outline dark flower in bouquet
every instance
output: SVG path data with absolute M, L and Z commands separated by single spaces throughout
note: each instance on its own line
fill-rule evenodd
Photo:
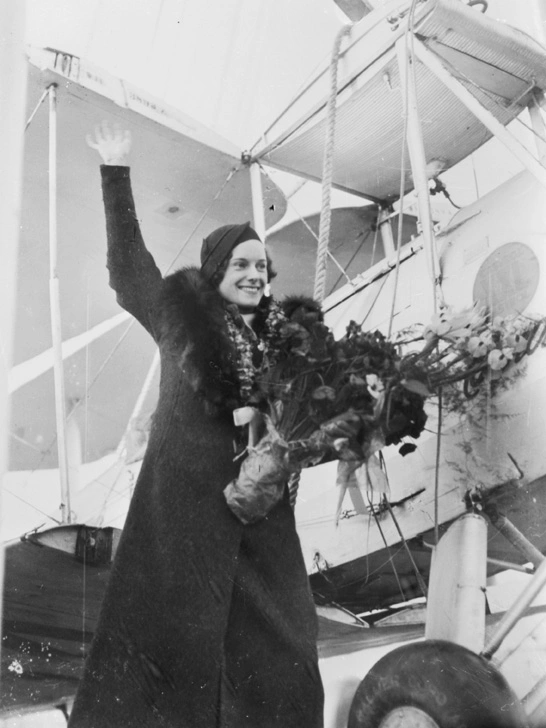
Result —
M 303 299 L 296 300 L 279 332 L 273 357 L 266 357 L 255 376 L 254 391 L 247 403 L 262 413 L 265 431 L 257 443 L 249 448 L 238 478 L 227 486 L 225 493 L 229 506 L 244 523 L 251 523 L 264 516 L 282 496 L 288 475 L 302 468 L 335 459 L 363 464 L 383 445 L 399 442 L 405 436 L 418 437 L 425 425 L 424 394 L 407 387 L 401 359 L 396 347 L 379 332 L 366 332 L 355 322 L 350 323 L 343 338 L 336 341 L 324 321 L 319 306 Z

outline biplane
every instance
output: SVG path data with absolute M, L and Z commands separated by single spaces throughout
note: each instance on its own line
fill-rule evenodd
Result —
M 487 4 L 454 0 L 394 1 L 374 9 L 360 2 L 338 2 L 355 23 L 339 37 L 330 68 L 320 72 L 252 149 L 242 151 L 185 115 L 77 57 L 54 49 L 30 49 L 27 129 L 14 367 L 11 374 L 12 410 L 11 471 L 5 478 L 5 503 L 27 524 L 23 538 L 7 543 L 2 646 L 2 703 L 5 713 L 71 704 L 145 445 L 157 384 L 157 364 L 152 343 L 116 305 L 104 275 L 102 202 L 84 134 L 102 119 L 130 127 L 143 153 L 134 160 L 135 193 L 146 236 L 163 271 L 194 261 L 200 239 L 215 227 L 236 218 L 251 219 L 264 232 L 277 267 L 283 271 L 280 293 L 298 290 L 312 293 L 322 226 L 319 214 L 285 225 L 287 201 L 276 171 L 346 192 L 361 202 L 332 210 L 326 253 L 324 309 L 329 326 L 340 336 L 351 319 L 390 335 L 430 321 L 440 300 L 458 309 L 481 305 L 493 316 L 544 315 L 546 136 L 543 113 L 546 84 L 546 48 L 527 35 L 486 15 Z M 324 675 L 336 659 L 350 656 L 351 675 L 338 677 L 327 703 L 327 726 L 449 726 L 415 689 L 373 722 L 362 722 L 369 655 L 404 641 L 404 660 L 431 645 L 448 644 L 447 660 L 468 672 L 468 687 L 486 662 L 507 676 L 494 696 L 515 706 L 505 719 L 546 726 L 545 680 L 537 676 L 538 651 L 526 663 L 526 681 L 518 683 L 517 649 L 502 642 L 525 613 L 528 640 L 540 642 L 542 610 L 529 607 L 545 583 L 543 510 L 546 457 L 542 443 L 546 414 L 544 329 L 538 327 L 531 352 L 516 365 L 510 386 L 461 412 L 441 412 L 431 400 L 427 428 L 407 455 L 390 445 L 383 453 L 388 493 L 349 488 L 341 502 L 333 463 L 303 473 L 296 509 L 298 529 L 321 620 Z M 432 201 L 433 192 L 457 203 L 457 175 L 493 142 L 509 150 L 519 170 L 447 218 Z M 52 195 L 55 203 L 63 338 L 55 347 L 49 324 L 48 252 L 41 241 L 51 237 L 47 222 Z M 519 600 L 501 617 L 487 616 L 487 578 L 510 568 L 531 576 Z M 382 683 L 400 685 L 401 677 L 389 666 Z M 484 726 L 478 707 L 466 725 Z M 427 673 L 427 684 L 434 703 L 434 676 Z

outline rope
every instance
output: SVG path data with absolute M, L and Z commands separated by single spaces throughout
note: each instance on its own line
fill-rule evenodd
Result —
M 337 76 L 339 55 L 342 39 L 351 31 L 352 25 L 345 25 L 340 30 L 335 39 L 330 67 L 330 94 L 327 111 L 327 127 L 322 176 L 323 183 L 322 192 L 322 200 L 316 268 L 314 290 L 314 298 L 320 302 L 324 301 L 326 284 L 326 268 L 331 217 L 331 191 L 333 172 L 333 159 L 335 136 L 335 124 L 337 93 Z
M 312 228 L 305 218 L 299 211 L 294 204 L 291 199 L 294 192 L 289 195 L 283 195 L 285 200 L 290 208 L 296 213 L 300 221 L 312 236 L 318 243 L 319 237 Z M 327 254 L 339 271 L 341 275 L 338 278 L 334 287 L 343 276 L 350 285 L 352 281 L 345 269 L 339 262 L 332 253 L 328 250 Z M 258 166 L 263 173 L 267 176 L 267 172 L 264 166 L 258 161 Z M 295 191 L 297 192 L 303 185 L 302 185 Z M 304 180 L 303 184 L 305 184 L 308 180 Z M 350 262 L 354 259 L 353 255 Z M 357 251 L 358 254 L 360 248 Z

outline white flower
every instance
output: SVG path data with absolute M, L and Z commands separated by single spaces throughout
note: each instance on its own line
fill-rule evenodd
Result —
M 506 367 L 509 362 L 513 357 L 513 350 L 509 348 L 501 349 L 495 349 L 489 352 L 488 359 L 488 363 L 492 370 L 500 370 Z
M 479 358 L 485 356 L 488 351 L 488 345 L 483 336 L 472 336 L 468 341 L 468 350 L 471 355 L 475 358 Z
M 497 331 L 501 332 L 506 331 L 507 321 L 504 317 L 496 316 L 493 320 L 491 325 L 491 329 Z
M 425 335 L 435 335 L 440 337 L 448 333 L 451 327 L 448 310 L 447 308 L 444 308 L 432 316 L 431 320 L 425 331 Z
M 380 378 L 375 374 L 367 374 L 366 379 L 367 387 L 369 392 L 375 399 L 379 399 L 383 393 L 385 389 L 384 385 Z
M 518 333 L 508 333 L 504 338 L 503 342 L 506 346 L 511 348 L 516 353 L 520 353 L 524 351 L 527 347 L 528 343 L 525 337 Z
M 443 307 L 433 316 L 429 325 L 425 330 L 425 338 L 432 338 L 433 335 L 443 338 L 453 339 L 466 338 L 470 336 L 472 332 L 483 325 L 485 321 L 485 316 L 484 311 L 475 307 L 456 311 L 450 306 Z

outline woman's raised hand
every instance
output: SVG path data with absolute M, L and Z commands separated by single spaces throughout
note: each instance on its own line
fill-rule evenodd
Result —
M 117 125 L 112 130 L 106 122 L 103 122 L 95 128 L 95 138 L 88 134 L 86 138 L 87 144 L 92 148 L 98 151 L 106 165 L 120 165 L 125 166 L 127 163 L 127 159 L 131 146 L 131 133 L 127 130 L 123 130 Z

